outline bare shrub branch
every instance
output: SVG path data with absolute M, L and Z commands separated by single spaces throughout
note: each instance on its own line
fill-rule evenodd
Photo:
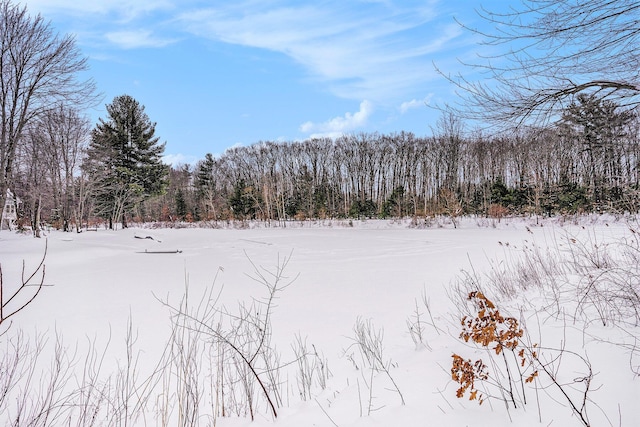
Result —
M 373 394 L 373 385 L 374 373 L 384 373 L 393 386 L 393 390 L 397 393 L 401 401 L 402 405 L 405 405 L 405 399 L 390 371 L 392 366 L 392 359 L 385 359 L 383 354 L 384 350 L 384 333 L 383 329 L 376 329 L 370 319 L 366 321 L 358 317 L 353 329 L 354 337 L 352 338 L 353 344 L 344 351 L 345 355 L 350 348 L 355 347 L 360 355 L 363 366 L 368 366 L 371 374 L 368 384 L 370 394 L 369 396 L 368 415 L 374 410 L 372 406 Z
M 0 266 L 0 325 L 21 311 L 34 301 L 44 286 L 45 272 L 45 267 L 44 262 L 46 257 L 48 244 L 46 243 L 42 258 L 37 267 L 27 276 L 26 269 L 26 265 L 23 260 L 21 283 L 17 289 L 6 298 L 1 265 Z M 36 283 L 32 282 L 37 275 L 41 275 Z M 32 288 L 36 289 L 30 294 L 27 292 Z M 12 307 L 13 301 L 18 306 Z M 20 298 L 25 301 L 19 302 Z
M 255 413 L 256 401 L 254 395 L 254 385 L 258 387 L 274 418 L 277 418 L 277 408 L 281 403 L 278 390 L 277 372 L 280 366 L 278 354 L 271 343 L 272 330 L 271 319 L 278 293 L 295 281 L 284 274 L 291 257 L 286 257 L 272 270 L 259 267 L 249 259 L 254 271 L 249 277 L 267 289 L 267 296 L 260 300 L 254 299 L 250 305 L 240 303 L 236 312 L 232 312 L 223 307 L 217 307 L 217 298 L 211 289 L 194 309 L 185 304 L 176 307 L 166 302 L 160 301 L 170 309 L 174 317 L 180 319 L 177 326 L 207 337 L 212 347 L 217 348 L 220 366 L 218 370 L 225 375 L 220 382 L 221 387 L 229 386 L 224 396 L 237 411 L 247 410 L 253 420 Z M 243 391 L 241 401 L 235 389 L 238 384 Z M 226 408 L 222 414 L 227 414 Z

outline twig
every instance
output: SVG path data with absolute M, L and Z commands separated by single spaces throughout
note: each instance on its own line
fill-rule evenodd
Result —
M 329 420 L 335 427 L 340 427 L 335 422 L 329 415 L 319 402 L 316 397 L 316 399 L 314 399 L 322 411 Z

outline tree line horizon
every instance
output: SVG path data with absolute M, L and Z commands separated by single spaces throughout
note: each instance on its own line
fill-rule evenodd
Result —
M 473 215 L 500 217 L 506 215 L 544 215 L 598 212 L 637 212 L 639 207 L 640 121 L 636 113 L 618 110 L 614 103 L 591 96 L 581 96 L 553 127 L 510 132 L 497 136 L 485 136 L 480 132 L 464 136 L 462 121 L 450 113 L 443 113 L 432 136 L 418 137 L 409 132 L 388 134 L 370 133 L 348 134 L 335 139 L 321 138 L 290 142 L 259 142 L 250 146 L 232 148 L 217 158 L 209 154 L 193 167 L 186 165 L 172 168 L 168 193 L 147 205 L 141 214 L 151 215 L 162 221 L 175 220 L 186 221 L 244 219 L 270 220 L 344 218 L 392 218 Z
M 262 141 L 251 145 L 231 148 L 218 157 L 208 154 L 194 165 L 161 166 L 160 159 L 164 146 L 153 133 L 155 126 L 144 113 L 144 107 L 131 97 L 124 95 L 113 100 L 115 104 L 125 101 L 134 106 L 146 135 L 147 148 L 155 147 L 154 158 L 145 160 L 155 169 L 149 192 L 133 181 L 113 182 L 104 172 L 96 173 L 97 141 L 104 141 L 104 131 L 113 127 L 113 120 L 101 120 L 90 132 L 90 143 L 78 133 L 77 163 L 67 178 L 46 175 L 56 167 L 43 168 L 43 180 L 38 184 L 37 203 L 30 195 L 29 175 L 18 175 L 25 180 L 16 180 L 16 189 L 24 202 L 19 209 L 24 220 L 35 219 L 34 210 L 40 209 L 41 221 L 65 229 L 102 225 L 113 228 L 115 223 L 178 222 L 249 220 L 280 220 L 394 218 L 474 215 L 497 218 L 509 215 L 548 215 L 598 212 L 637 213 L 640 207 L 640 117 L 633 111 L 620 109 L 612 102 L 585 95 L 578 98 L 552 127 L 504 132 L 498 136 L 485 136 L 481 132 L 465 133 L 462 121 L 452 113 L 443 113 L 433 130 L 433 135 L 419 137 L 410 132 L 349 134 L 336 138 L 319 138 L 286 142 Z M 135 173 L 121 161 L 118 174 L 129 177 Z

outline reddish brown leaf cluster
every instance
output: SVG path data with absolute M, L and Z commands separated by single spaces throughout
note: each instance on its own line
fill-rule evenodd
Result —
M 477 317 L 464 316 L 461 320 L 462 331 L 460 337 L 467 342 L 472 341 L 482 346 L 493 349 L 496 355 L 500 355 L 506 349 L 510 350 L 515 352 L 524 333 L 516 318 L 503 316 L 492 301 L 479 291 L 475 291 L 468 294 L 468 299 L 473 302 L 477 309 Z M 481 359 L 474 362 L 464 359 L 454 353 L 451 372 L 453 380 L 461 385 L 457 392 L 457 397 L 462 398 L 467 390 L 471 390 L 469 400 L 478 400 L 481 405 L 484 398 L 475 387 L 475 381 L 488 379 L 487 367 Z M 523 368 L 527 361 L 527 357 L 536 358 L 536 352 L 532 351 L 528 356 L 522 347 L 516 355 L 520 358 L 520 363 Z M 525 379 L 525 383 L 531 383 L 539 375 L 536 370 Z
M 492 301 L 490 301 L 481 291 L 473 291 L 468 295 L 468 299 L 474 302 L 478 310 L 477 316 L 474 319 L 467 316 L 462 317 L 461 324 L 463 329 L 459 337 L 468 342 L 471 340 L 485 347 L 495 343 L 494 349 L 496 354 L 500 354 L 504 348 L 514 350 L 518 345 L 519 340 L 523 335 L 523 331 L 519 326 L 517 319 L 510 317 L 503 317 Z
M 461 385 L 456 394 L 458 398 L 462 398 L 467 390 L 470 390 L 469 400 L 478 400 L 480 405 L 483 403 L 484 398 L 475 387 L 475 379 L 484 380 L 488 379 L 487 366 L 480 360 L 473 362 L 470 360 L 465 360 L 457 354 L 452 354 L 453 360 L 451 371 L 452 377 L 453 380 Z

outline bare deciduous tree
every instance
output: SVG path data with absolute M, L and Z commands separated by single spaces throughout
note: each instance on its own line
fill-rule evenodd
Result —
M 62 36 L 56 34 L 42 16 L 30 16 L 25 8 L 13 4 L 8 0 L 0 0 L 0 112 L 1 116 L 0 129 L 0 201 L 4 201 L 4 193 L 11 182 L 17 148 L 22 144 L 25 130 L 32 121 L 61 102 L 76 106 L 86 106 L 95 103 L 95 86 L 93 80 L 80 80 L 78 74 L 88 69 L 87 59 L 81 55 L 72 36 L 68 35 Z
M 28 172 L 25 185 L 24 198 L 30 205 L 39 209 L 32 208 L 32 225 L 37 235 L 39 227 L 39 211 L 46 207 L 52 212 L 49 219 L 56 227 L 68 232 L 71 228 L 72 219 L 78 219 L 77 211 L 79 203 L 79 195 L 77 189 L 80 183 L 77 175 L 81 159 L 89 134 L 88 120 L 80 115 L 75 109 L 61 104 L 54 109 L 47 111 L 30 124 L 26 133 L 25 143 L 20 146 L 22 169 Z
M 89 134 L 89 121 L 74 109 L 61 105 L 54 110 L 49 111 L 39 123 L 42 128 L 43 135 L 45 139 L 43 148 L 47 154 L 54 194 L 55 208 L 62 223 L 63 231 L 69 231 L 72 217 L 78 217 L 74 214 L 78 204 L 76 192 L 77 181 L 76 177 Z
M 478 13 L 494 30 L 467 29 L 483 37 L 485 45 L 499 48 L 501 52 L 495 55 L 482 57 L 478 62 L 465 64 L 485 75 L 483 81 L 473 81 L 461 74 L 447 77 L 462 90 L 462 101 L 452 108 L 470 118 L 482 120 L 490 119 L 494 123 L 505 126 L 512 124 L 541 123 L 565 109 L 575 95 L 582 93 L 596 94 L 599 98 L 611 100 L 624 107 L 636 106 L 640 101 L 640 18 L 640 2 L 636 0 L 522 0 L 521 6 L 504 12 L 494 12 L 483 9 Z

